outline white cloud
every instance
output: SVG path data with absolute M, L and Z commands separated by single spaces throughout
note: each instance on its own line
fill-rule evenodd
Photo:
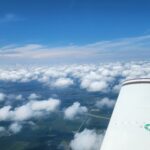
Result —
M 95 82 L 91 82 L 91 83 L 87 89 L 88 89 L 88 91 L 94 92 L 98 91 L 102 91 L 106 89 L 108 85 L 105 81 L 93 81 Z
M 106 97 L 96 102 L 96 107 L 97 107 L 101 109 L 105 107 L 109 108 L 113 108 L 114 104 L 115 106 L 115 101 L 110 99 Z
M 22 125 L 18 123 L 12 123 L 9 127 L 9 131 L 10 131 L 15 134 L 21 131 L 22 127 Z
M 32 113 L 34 113 L 30 106 L 29 102 L 28 104 L 15 108 L 15 110 L 13 112 L 13 116 L 12 120 L 22 121 L 24 120 L 31 119 L 29 118 L 33 117 L 34 114 Z
M 1 108 L 0 109 L 0 121 L 8 121 L 14 122 L 16 123 L 12 123 L 7 130 L 15 134 L 21 131 L 22 127 L 21 123 L 22 123 L 27 120 L 29 121 L 33 118 L 37 118 L 44 117 L 57 110 L 60 104 L 61 103 L 59 99 L 48 98 L 50 99 L 46 100 L 42 100 L 38 101 L 36 100 L 32 100 L 25 104 L 21 106 L 16 107 L 14 108 L 8 105 L 9 106 L 4 106 Z M 4 127 L 0 127 L 0 132 L 2 132 L 6 131 Z
M 86 75 L 81 78 L 81 88 L 86 89 L 88 90 L 86 91 L 94 92 L 101 91 L 105 91 L 108 87 L 109 86 L 108 82 L 110 78 L 108 75 L 109 71 L 106 76 L 106 74 L 104 74 L 103 70 L 99 71 L 95 70 L 96 71 L 93 71 Z M 98 67 L 97 69 L 99 69 Z
M 52 85 L 52 86 L 60 88 L 69 87 L 67 86 L 73 85 L 73 80 L 69 78 L 58 78 Z
M 0 101 L 4 101 L 5 100 L 6 96 L 4 93 L 0 93 Z
M 12 62 L 16 64 L 17 63 L 31 63 L 31 62 L 36 64 L 39 63 L 47 63 L 47 61 L 51 63 L 68 63 L 68 62 L 72 63 L 81 62 L 88 63 L 110 61 L 135 60 L 149 60 L 149 56 L 150 54 L 149 50 L 150 42 L 149 44 L 150 36 L 150 35 L 146 35 L 142 36 L 129 38 L 124 38 L 115 40 L 107 41 L 101 41 L 94 43 L 80 46 L 76 45 L 71 46 L 69 45 L 62 47 L 49 47 L 44 45 L 38 44 L 30 44 L 18 46 L 11 46 L 7 45 L 3 47 L 0 48 L 0 57 L 2 62 L 4 63 L 8 63 L 8 57 L 10 63 Z M 10 21 L 15 19 L 15 15 L 13 14 L 9 14 L 5 15 L 4 20 Z M 25 60 L 28 59 L 28 61 Z
M 31 93 L 28 98 L 30 100 L 37 100 L 40 96 L 35 93 Z
M 13 107 L 9 106 L 5 106 L 0 109 L 0 121 L 20 121 L 29 120 L 30 118 L 43 116 L 47 114 L 48 113 L 55 112 L 53 111 L 57 110 L 61 102 L 59 101 L 61 100 L 49 98 L 48 100 L 34 101 L 36 100 L 32 101 L 31 101 L 24 105 L 17 107 L 16 108 L 12 110 L 11 108 Z
M 103 136 L 105 135 L 101 134 L 95 132 L 97 131 L 93 130 L 83 129 L 85 130 L 79 133 L 77 133 L 74 135 L 74 139 L 70 142 L 70 146 L 72 149 L 73 150 L 99 150 L 103 139 Z
M 120 62 L 114 63 L 88 64 L 83 64 L 79 65 L 77 64 L 71 65 L 49 66 L 37 66 L 27 67 L 23 66 L 15 67 L 0 67 L 0 80 L 8 82 L 16 82 L 20 83 L 25 82 L 36 81 L 53 88 L 55 83 L 55 87 L 68 87 L 73 84 L 79 86 L 74 88 L 80 88 L 84 89 L 89 92 L 105 92 L 104 94 L 111 92 L 119 93 L 118 92 L 124 80 L 135 78 L 150 78 L 150 62 L 146 61 L 135 61 L 131 62 L 122 63 Z M 47 99 L 41 100 L 39 95 L 32 93 L 29 95 L 28 100 L 25 104 L 15 107 L 15 108 L 10 105 L 13 104 L 9 101 L 12 99 L 21 99 L 23 98 L 21 94 L 20 95 L 6 94 L 2 93 L 0 96 L 0 100 L 5 102 L 5 106 L 1 106 L 0 111 L 0 121 L 14 121 L 20 122 L 34 118 L 43 117 L 48 114 L 55 111 L 59 106 L 61 102 L 57 99 Z M 75 103 L 64 110 L 64 117 L 67 119 L 73 119 L 87 112 L 87 107 L 81 106 L 79 102 L 75 102 Z M 96 106 L 101 109 L 105 107 L 109 108 L 113 108 L 115 101 L 107 98 L 97 101 Z M 8 100 L 8 103 L 4 101 L 5 99 Z
M 0 121 L 10 120 L 12 116 L 12 111 L 10 110 L 11 108 L 11 106 L 4 106 L 4 107 L 0 109 Z
M 90 64 L 78 65 L 68 65 L 54 66 L 26 67 L 0 68 L 0 80 L 4 81 L 17 82 L 24 82 L 37 81 L 52 88 L 57 87 L 62 87 L 60 88 L 66 87 L 70 87 L 68 86 L 78 83 L 76 82 L 77 80 L 81 88 L 91 92 L 104 92 L 109 91 L 118 92 L 120 88 L 123 81 L 127 79 L 136 78 L 145 78 L 150 76 L 150 64 L 149 62 L 141 61 L 135 62 L 137 61 L 134 62 L 122 63 L 119 62 L 115 63 L 107 63 L 95 64 L 88 65 Z M 29 99 L 39 99 L 38 95 L 34 93 L 32 93 L 29 97 Z
M 73 105 L 70 106 L 64 110 L 64 112 L 65 118 L 71 120 L 75 118 L 76 116 L 81 115 L 87 112 L 88 111 L 87 107 L 83 106 L 81 106 L 79 102 L 74 102 Z
M 56 110 L 60 104 L 60 100 L 55 99 L 51 98 L 50 99 L 41 101 L 32 101 L 31 103 L 31 107 L 33 111 L 37 110 L 36 111 L 44 110 L 52 112 Z

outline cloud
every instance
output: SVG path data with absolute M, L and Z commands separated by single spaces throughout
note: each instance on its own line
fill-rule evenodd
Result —
M 55 99 L 51 98 L 50 99 L 41 101 L 32 101 L 31 103 L 31 107 L 33 111 L 38 111 L 45 110 L 51 112 L 55 111 L 58 107 L 60 104 L 60 100 Z
M 1 108 L 0 111 L 0 121 L 3 121 L 10 120 L 12 116 L 12 112 L 10 111 L 11 107 L 12 106 L 5 106 Z
M 32 116 L 33 118 L 34 112 L 31 108 L 29 103 L 26 103 L 28 104 L 15 108 L 16 109 L 12 112 L 12 116 L 11 120 L 21 121 L 30 119 Z
M 82 132 L 78 133 L 77 132 L 74 136 L 74 139 L 70 142 L 70 146 L 72 150 L 99 150 L 103 139 L 104 134 L 103 136 L 102 132 L 100 135 L 100 133 L 96 133 L 96 131 L 94 130 L 84 129 Z
M 128 79 L 139 78 L 146 78 L 150 77 L 150 61 L 133 61 L 131 62 L 121 62 L 111 63 L 89 64 L 76 64 L 68 65 L 46 66 L 20 66 L 0 67 L 0 82 L 4 83 L 9 84 L 9 82 L 14 84 L 15 83 L 26 84 L 26 82 L 38 82 L 43 85 L 51 88 L 55 88 L 55 86 L 63 88 L 73 85 L 77 88 L 83 92 L 96 92 L 100 94 L 105 95 L 106 97 L 97 101 L 95 105 L 102 110 L 105 107 L 109 109 L 114 107 L 115 101 L 107 98 L 107 94 L 114 94 L 118 93 L 123 82 Z M 35 93 L 31 93 L 27 98 L 26 95 L 16 94 L 10 94 L 2 93 L 0 95 L 1 103 L 2 105 L 4 101 L 4 106 L 1 105 L 0 112 L 0 121 L 9 121 L 10 123 L 17 122 L 22 125 L 22 123 L 27 121 L 31 121 L 31 119 L 35 119 L 46 116 L 58 110 L 61 103 L 60 99 L 51 99 L 53 98 L 45 99 L 41 99 L 41 96 Z M 63 110 L 64 114 L 64 118 L 67 119 L 72 120 L 87 112 L 88 110 L 87 106 L 83 106 L 78 102 L 76 102 Z M 14 100 L 18 100 L 23 99 L 23 101 L 18 101 L 17 104 L 13 105 Z M 69 92 L 70 90 L 66 91 Z
M 89 91 L 91 92 L 104 91 L 108 86 L 108 84 L 104 81 L 94 81 L 84 80 L 83 82 L 82 80 L 81 87 L 81 88 L 85 88 Z
M 31 93 L 28 98 L 30 100 L 37 100 L 40 96 L 35 93 Z
M 58 88 L 65 88 L 71 86 L 69 85 L 73 85 L 73 80 L 69 78 L 59 78 L 51 85 Z
M 88 64 L 80 64 L 68 65 L 46 66 L 40 66 L 24 67 L 26 66 L 14 67 L 0 68 L 0 81 L 15 82 L 23 83 L 27 82 L 36 81 L 41 83 L 52 88 L 61 88 L 68 87 L 72 85 L 79 85 L 81 89 L 84 89 L 89 92 L 100 92 L 104 93 L 112 91 L 113 92 L 117 94 L 119 90 L 123 81 L 128 79 L 139 78 L 145 78 L 150 76 L 150 69 L 149 71 L 150 63 L 147 61 L 131 61 L 133 62 L 129 62 L 123 63 L 122 62 L 112 63 Z M 39 95 L 35 95 L 35 93 L 31 93 L 30 97 L 29 95 L 29 100 L 32 99 L 39 99 Z
M 150 54 L 149 49 L 150 45 L 149 41 L 150 39 L 150 35 L 146 35 L 142 36 L 129 38 L 125 38 L 108 41 L 100 41 L 95 43 L 84 45 L 78 45 L 59 47 L 49 47 L 45 45 L 37 44 L 30 44 L 18 46 L 11 46 L 7 45 L 3 47 L 0 48 L 0 54 L 1 62 L 6 63 L 9 57 L 9 62 L 14 62 L 14 64 L 19 63 L 24 63 L 22 64 L 28 63 L 30 64 L 31 62 L 35 64 L 40 63 L 38 64 L 45 63 L 55 63 L 53 64 L 60 63 L 77 63 L 75 62 L 82 63 L 80 62 L 89 63 L 106 62 L 110 61 L 137 60 L 149 60 L 149 56 Z M 5 18 L 13 18 L 13 16 L 9 15 Z M 24 60 L 28 59 L 28 61 Z
M 26 44 L 28 45 L 20 46 L 5 46 L 1 48 L 0 49 L 0 57 L 10 58 L 23 59 L 25 58 L 29 60 L 30 59 L 37 60 L 35 59 L 40 60 L 41 58 L 44 59 L 52 59 L 48 61 L 50 61 L 55 58 L 59 59 L 57 61 L 62 58 L 73 57 L 71 56 L 78 57 L 78 55 L 80 55 L 84 57 L 85 54 L 85 56 L 89 55 L 87 51 L 87 53 L 85 53 L 81 51 L 76 50 L 76 46 L 74 47 L 75 46 L 62 47 L 50 48 L 46 46 L 38 44 Z
M 101 109 L 105 107 L 108 108 L 113 108 L 115 104 L 115 101 L 110 99 L 106 97 L 96 102 L 96 107 L 100 108 Z
M 5 106 L 0 109 L 0 121 L 20 121 L 29 120 L 29 119 L 34 117 L 34 118 L 43 116 L 47 114 L 48 113 L 49 113 L 53 112 L 57 110 L 61 102 L 57 99 L 50 98 L 47 100 L 35 101 L 35 100 L 30 101 L 27 103 L 21 106 L 17 107 L 16 106 L 13 110 L 11 106 Z
M 22 94 L 6 94 L 8 95 L 4 94 L 5 96 L 5 104 L 13 103 L 15 99 L 16 100 L 23 100 L 24 98 Z
M 88 90 L 86 91 L 92 92 L 103 91 L 107 90 L 107 89 L 109 85 L 109 81 L 113 79 L 110 76 L 110 71 L 107 70 L 107 68 L 106 70 L 104 66 L 100 66 L 102 67 L 97 69 L 98 70 L 93 70 L 91 71 L 87 74 L 81 78 L 81 88 L 86 89 Z M 100 69 L 102 70 L 99 70 Z
M 21 131 L 22 127 L 22 125 L 18 123 L 12 123 L 9 127 L 9 131 L 10 131 L 15 134 Z
M 87 107 L 83 106 L 81 106 L 79 102 L 74 102 L 73 105 L 70 106 L 65 109 L 64 112 L 65 119 L 67 119 L 71 120 L 75 118 L 76 116 L 81 115 L 87 112 L 88 111 Z
M 34 118 L 35 119 L 47 116 L 48 115 L 53 112 L 57 111 L 61 103 L 62 102 L 58 99 L 50 98 L 46 100 L 35 100 L 31 99 L 25 104 L 18 106 L 14 106 L 16 107 L 10 105 L 4 106 L 0 108 L 0 120 L 1 122 L 8 121 L 11 123 L 9 127 L 8 126 L 8 131 L 14 134 L 15 134 L 21 131 L 23 125 L 22 125 L 25 121 L 29 121 Z M 5 133 L 3 132 L 7 131 L 4 127 L 0 127 L 0 133 Z M 20 96 L 19 94 L 19 98 L 20 100 Z M 8 135 L 8 132 L 7 133 Z
M 0 93 L 0 101 L 4 101 L 5 100 L 6 96 L 4 93 Z

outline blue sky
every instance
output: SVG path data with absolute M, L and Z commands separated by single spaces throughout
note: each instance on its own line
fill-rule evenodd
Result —
M 150 34 L 150 23 L 149 19 L 150 13 L 150 0 L 84 0 L 21 0 L 1 0 L 0 3 L 0 51 L 3 51 L 4 47 L 21 47 L 25 47 L 29 45 L 42 45 L 42 47 L 49 47 L 49 49 L 59 47 L 63 48 L 71 46 L 81 46 L 81 47 L 86 45 L 104 41 L 110 41 L 119 40 L 125 38 L 134 38 L 146 36 Z

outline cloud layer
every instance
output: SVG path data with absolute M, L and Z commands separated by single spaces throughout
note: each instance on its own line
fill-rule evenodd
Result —
M 7 45 L 3 47 L 0 48 L 0 55 L 1 63 L 6 64 L 14 64 L 18 63 L 27 64 L 38 64 L 45 63 L 43 64 L 62 63 L 77 63 L 75 62 L 84 63 L 92 63 L 108 61 L 114 61 L 119 60 L 117 61 L 128 60 L 149 60 L 149 56 L 150 54 L 149 49 L 150 45 L 149 41 L 150 39 L 150 35 L 146 35 L 142 36 L 129 38 L 125 38 L 109 41 L 101 41 L 94 43 L 80 46 L 78 45 L 67 46 L 61 47 L 49 47 L 44 45 L 38 44 L 30 44 L 18 46 L 14 45 Z M 4 17 L 4 21 L 15 19 L 15 16 L 12 14 L 8 14 Z
M 145 61 L 138 61 L 140 62 L 119 63 L 121 62 L 113 63 L 103 63 L 95 65 L 72 65 L 54 66 L 48 67 L 50 66 L 38 67 L 20 67 L 8 68 L 10 67 L 0 69 L 0 80 L 2 81 L 13 82 L 21 82 L 23 83 L 32 81 L 36 81 L 46 85 L 52 88 L 66 88 L 77 84 L 77 80 L 81 89 L 84 89 L 90 92 L 105 92 L 109 90 L 118 91 L 120 87 L 120 86 L 124 80 L 135 78 L 146 78 L 150 76 L 150 68 L 149 70 L 150 63 Z M 0 101 L 4 100 L 5 95 L 1 94 L 0 95 Z M 37 97 L 34 93 L 30 96 L 32 97 L 37 98 Z
M 146 78 L 150 77 L 150 62 L 144 61 L 134 62 L 130 62 L 124 63 L 120 62 L 114 63 L 87 64 L 78 65 L 78 64 L 71 65 L 51 66 L 40 66 L 24 67 L 26 66 L 0 68 L 0 82 L 8 83 L 17 83 L 22 84 L 33 82 L 33 81 L 42 84 L 48 88 L 49 90 L 54 89 L 61 90 L 65 89 L 65 91 L 69 92 L 69 88 L 73 90 L 73 88 L 79 88 L 80 91 L 90 93 L 100 93 L 104 96 L 97 100 L 93 106 L 99 108 L 100 110 L 105 109 L 113 109 L 116 100 L 110 98 L 108 93 L 112 93 L 114 94 L 118 93 L 123 82 L 128 79 L 139 78 Z M 43 117 L 53 112 L 57 111 L 61 103 L 61 100 L 56 98 L 49 98 L 45 99 L 40 95 L 36 93 L 31 93 L 25 97 L 21 92 L 16 94 L 12 93 L 8 93 L 0 92 L 0 122 L 8 121 L 11 123 L 9 127 L 6 128 L 12 133 L 18 133 L 23 127 L 22 122 L 26 121 L 30 121 L 32 118 L 37 119 L 35 118 Z M 67 107 L 63 108 L 60 110 L 63 114 L 65 119 L 73 120 L 79 117 L 84 114 L 90 110 L 84 103 L 84 105 L 76 99 Z M 18 124 L 21 126 L 19 131 L 15 132 L 15 128 Z M 2 127 L 0 132 L 4 132 L 6 129 Z M 16 100 L 19 105 L 12 105 Z M 16 124 L 11 127 L 14 122 Z

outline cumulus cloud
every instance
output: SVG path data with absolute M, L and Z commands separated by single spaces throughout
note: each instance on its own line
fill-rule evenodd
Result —
M 9 131 L 10 131 L 15 134 L 21 131 L 22 127 L 22 125 L 18 123 L 12 123 L 9 127 Z
M 88 90 L 86 91 L 94 92 L 103 91 L 104 93 L 105 89 L 106 91 L 109 85 L 109 82 L 113 79 L 110 76 L 110 72 L 104 68 L 104 66 L 100 68 L 97 68 L 97 70 L 93 70 L 88 74 L 82 77 L 81 80 L 81 88 L 86 89 Z
M 32 117 L 33 117 L 34 113 L 32 109 L 31 108 L 29 103 L 26 103 L 28 104 L 15 108 L 14 112 L 13 110 L 12 113 L 12 118 L 10 119 L 14 120 L 21 121 L 29 119 Z
M 73 80 L 69 78 L 59 78 L 51 85 L 58 88 L 62 88 L 67 87 L 71 85 L 73 85 Z
M 78 133 L 77 132 L 74 136 L 74 139 L 70 142 L 70 146 L 72 150 L 99 150 L 103 139 L 104 134 L 103 136 L 102 132 L 101 134 L 96 132 L 95 130 L 84 129 L 82 132 Z
M 51 112 L 56 110 L 60 104 L 60 100 L 51 98 L 50 99 L 41 101 L 32 101 L 31 103 L 31 107 L 33 111 L 36 110 L 36 111 L 43 110 L 50 111 Z
M 57 110 L 60 104 L 61 103 L 59 99 L 56 99 L 50 98 L 46 100 L 31 100 L 25 104 L 20 106 L 18 106 L 14 108 L 12 106 L 8 105 L 9 106 L 4 106 L 1 108 L 0 109 L 0 121 L 10 121 L 10 123 L 13 122 L 8 128 L 8 131 L 14 134 L 15 134 L 21 131 L 22 127 L 22 123 L 25 121 L 30 121 L 30 119 L 35 118 L 35 119 L 37 118 L 44 117 L 53 112 Z M 0 126 L 0 133 L 5 133 L 3 132 L 7 131 L 5 128 Z
M 104 91 L 108 86 L 108 84 L 104 81 L 86 81 L 86 82 L 91 82 L 88 84 L 89 83 L 85 83 L 85 82 L 84 80 L 81 84 L 82 89 L 83 88 L 87 88 L 86 89 L 91 92 Z
M 40 96 L 35 93 L 31 93 L 28 98 L 30 100 L 35 100 L 39 98 Z
M 108 108 L 113 108 L 114 104 L 115 106 L 115 101 L 110 99 L 106 97 L 96 102 L 96 107 L 100 108 L 101 109 L 105 107 Z
M 75 118 L 76 116 L 81 115 L 87 112 L 88 111 L 87 107 L 83 106 L 81 106 L 79 102 L 74 102 L 73 105 L 70 106 L 64 110 L 64 112 L 65 118 L 71 120 Z
M 44 115 L 48 113 L 53 112 L 58 108 L 61 102 L 59 101 L 61 100 L 49 98 L 48 100 L 34 101 L 36 100 L 32 101 L 31 101 L 24 105 L 17 107 L 14 109 L 13 110 L 11 106 L 5 106 L 0 109 L 0 121 L 22 121 L 27 120 L 33 117 L 38 117 L 42 115 Z
M 150 62 L 146 61 L 137 61 L 139 62 L 133 61 L 135 62 L 128 62 L 124 63 L 120 62 L 114 63 L 89 64 L 81 64 L 54 66 L 43 66 L 21 67 L 23 66 L 15 67 L 5 67 L 7 68 L 1 67 L 0 70 L 0 81 L 7 82 L 14 82 L 26 84 L 25 82 L 35 81 L 45 85 L 51 88 L 61 88 L 68 87 L 72 85 L 76 85 L 75 89 L 76 88 L 80 88 L 85 90 L 88 92 L 97 92 L 104 95 L 108 93 L 114 94 L 118 93 L 122 84 L 124 80 L 136 78 L 150 78 Z M 0 101 L 5 102 L 5 105 L 0 107 L 0 121 L 4 121 L 19 122 L 26 121 L 30 121 L 30 119 L 39 117 L 43 117 L 48 114 L 57 110 L 61 102 L 57 99 L 46 99 L 42 100 L 40 96 L 35 93 L 31 93 L 27 99 L 26 104 L 25 101 L 17 101 L 20 106 L 12 105 L 13 99 L 19 100 L 24 99 L 22 95 L 0 93 Z M 87 112 L 88 108 L 84 106 L 81 106 L 79 102 L 75 102 L 69 107 L 64 109 L 64 118 L 71 120 Z M 98 100 L 95 105 L 100 109 L 105 108 L 113 108 L 115 101 L 107 98 Z
M 0 121 L 10 120 L 12 115 L 12 113 L 10 109 L 11 109 L 11 106 L 5 106 L 1 108 L 0 111 Z
M 36 81 L 53 88 L 57 87 L 58 88 L 68 87 L 77 83 L 80 87 L 81 88 L 86 90 L 89 92 L 107 92 L 109 91 L 118 92 L 120 88 L 123 81 L 128 79 L 137 78 L 145 78 L 150 76 L 150 63 L 145 61 L 140 61 L 136 62 L 135 60 L 135 62 L 131 62 L 123 63 L 119 62 L 115 63 L 104 63 L 93 65 L 95 64 L 87 65 L 89 64 L 76 65 L 78 64 L 70 65 L 55 66 L 28 67 L 0 68 L 0 80 L 2 81 L 19 82 L 25 82 Z M 29 99 L 37 99 L 38 97 L 39 96 L 34 93 L 32 93 L 29 97 Z
M 0 101 L 4 101 L 5 100 L 6 96 L 4 93 L 0 93 Z

